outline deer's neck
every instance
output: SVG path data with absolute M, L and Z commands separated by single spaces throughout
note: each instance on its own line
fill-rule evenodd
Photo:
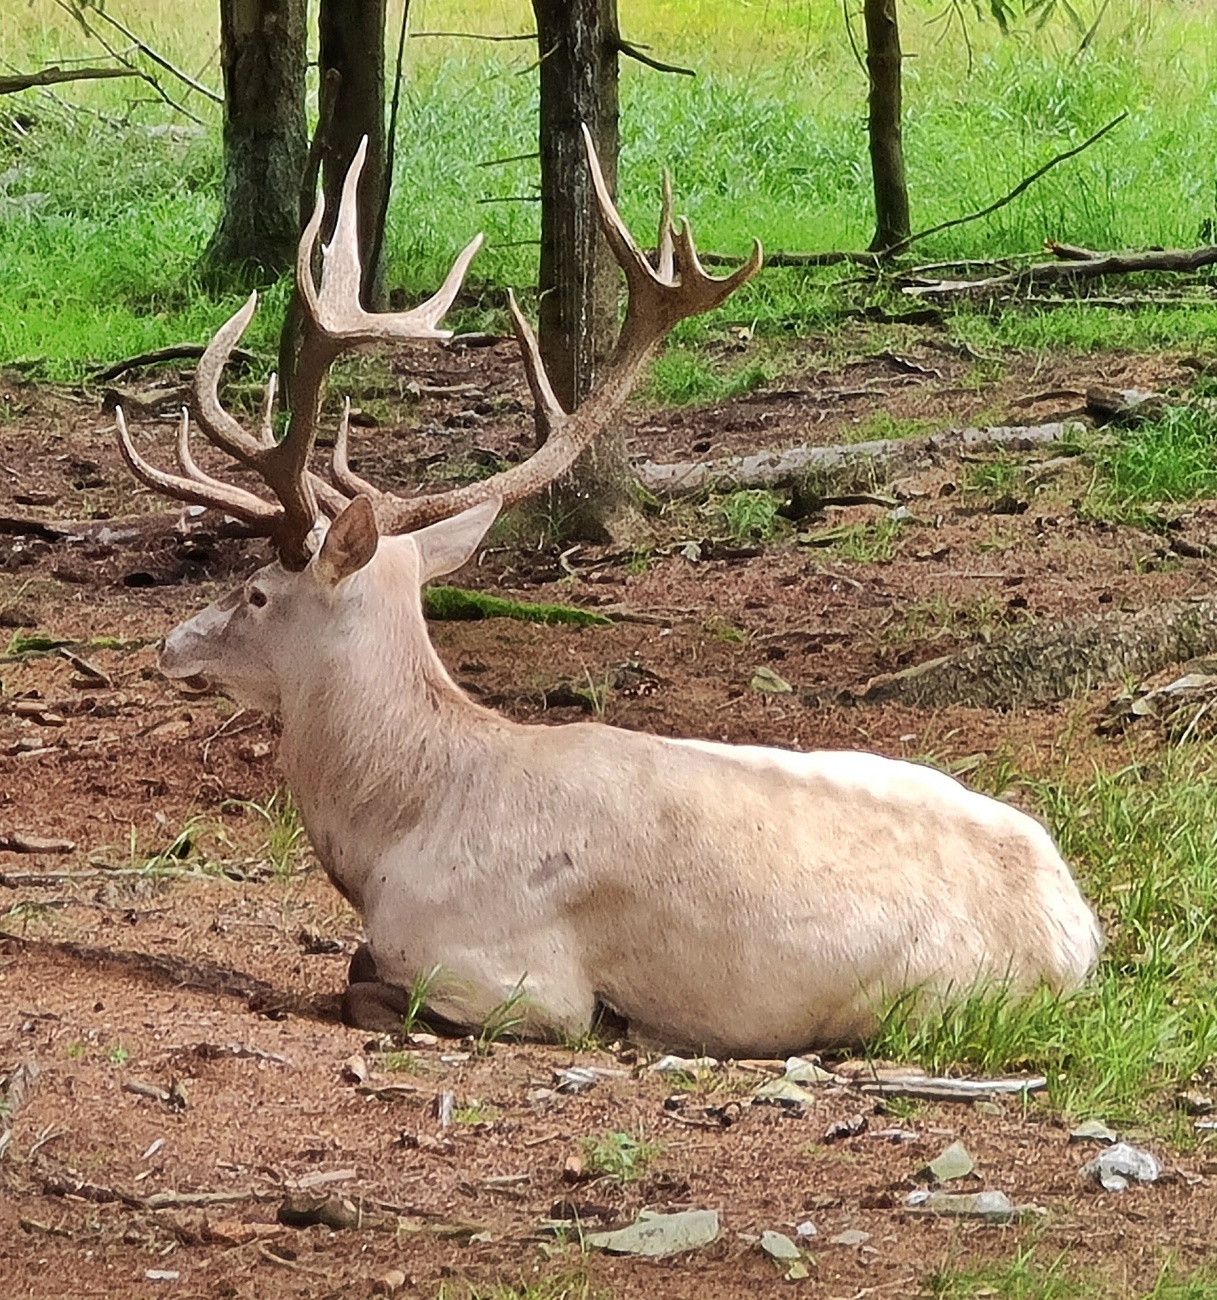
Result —
M 468 699 L 453 682 L 427 639 L 416 592 L 413 609 L 396 610 L 379 603 L 375 620 L 339 642 L 282 700 L 282 762 L 312 844 L 333 882 L 359 908 L 367 878 L 386 852 L 406 839 L 455 785 L 490 731 L 507 724 Z

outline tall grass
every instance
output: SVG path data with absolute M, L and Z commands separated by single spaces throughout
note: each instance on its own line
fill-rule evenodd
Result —
M 1058 169 L 987 220 L 946 232 L 920 246 L 927 259 L 1034 250 L 1046 235 L 1095 246 L 1190 244 L 1217 210 L 1210 153 L 1197 145 L 1217 134 L 1217 38 L 1211 5 L 1111 0 L 1091 47 L 1079 55 L 1077 32 L 1067 23 L 1002 38 L 992 24 L 972 24 L 968 43 L 928 7 L 906 4 L 906 146 L 916 225 L 925 226 L 979 207 L 1122 110 L 1131 116 L 1111 137 Z M 217 218 L 219 151 L 217 109 L 166 81 L 206 123 L 201 135 L 159 132 L 173 116 L 138 82 L 87 83 L 49 95 L 32 92 L 0 100 L 0 360 L 44 356 L 56 370 L 207 332 L 233 305 L 208 301 L 192 270 Z M 713 24 L 694 0 L 641 0 L 621 6 L 625 34 L 696 70 L 696 78 L 665 76 L 627 60 L 622 71 L 622 209 L 643 238 L 651 238 L 661 168 L 674 170 L 680 209 L 692 217 L 702 248 L 740 253 L 757 234 L 769 248 L 858 248 L 869 240 L 872 216 L 864 123 L 865 78 L 852 56 L 838 7 L 788 0 L 715 6 Z M 536 160 L 500 161 L 536 150 L 535 50 L 527 43 L 488 45 L 446 36 L 411 41 L 387 250 L 389 282 L 413 293 L 434 287 L 453 253 L 477 227 L 489 237 L 474 269 L 474 284 L 527 286 L 535 280 L 538 221 Z M 995 322 L 980 314 L 962 317 L 965 336 L 1027 346 L 1188 341 L 1214 329 L 1214 314 L 1184 309 L 1116 316 L 1087 309 Z M 775 333 L 823 329 L 834 317 L 841 275 L 768 271 L 730 301 L 727 316 Z M 131 0 L 119 14 L 177 63 L 216 86 L 216 18 L 213 0 Z M 25 67 L 97 54 L 79 28 L 50 0 L 34 0 L 0 23 L 0 59 Z M 418 0 L 411 11 L 413 31 L 531 31 L 530 7 L 521 0 Z M 684 328 L 685 340 L 701 339 L 714 322 Z
M 982 1070 L 1033 1069 L 1047 1074 L 1054 1103 L 1077 1116 L 1100 1115 L 1116 1124 L 1151 1120 L 1179 1140 L 1190 1134 L 1189 1124 L 1173 1110 L 1174 1092 L 1197 1078 L 1206 1084 L 1217 1065 L 1217 949 L 1212 940 L 1217 907 L 1217 785 L 1211 746 L 1173 751 L 1156 764 L 1136 763 L 1114 774 L 1098 773 L 1082 783 L 1064 780 L 1043 784 L 1036 791 L 1065 856 L 1073 864 L 1104 923 L 1108 940 L 1098 970 L 1081 993 L 1064 1000 L 1047 996 L 1023 1002 L 1000 996 L 965 998 L 945 1014 L 917 1021 L 904 1006 L 895 1008 L 874 1051 L 920 1061 L 934 1070 L 970 1066 Z

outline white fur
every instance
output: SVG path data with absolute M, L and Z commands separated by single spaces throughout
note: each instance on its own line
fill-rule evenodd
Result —
M 1101 947 L 1098 924 L 1046 831 L 1035 820 L 928 767 L 862 753 L 808 753 L 660 738 L 599 725 L 520 726 L 474 704 L 453 683 L 430 645 L 421 612 L 420 583 L 468 559 L 494 516 L 485 506 L 409 537 L 383 538 L 367 567 L 333 582 L 314 564 L 298 575 L 270 565 L 238 594 L 173 631 L 162 662 L 171 675 L 209 674 L 242 701 L 283 715 L 282 761 L 314 847 L 330 876 L 361 912 L 381 980 L 403 988 L 437 966 L 443 973 L 427 1002 L 436 1013 L 475 1026 L 523 981 L 528 1030 L 545 1035 L 585 1032 L 599 1002 L 626 1018 L 639 1041 L 721 1054 L 766 1055 L 867 1037 L 888 1000 L 911 991 L 925 997 L 960 995 L 985 985 L 1072 990 L 1085 978 Z M 260 609 L 246 599 L 253 585 L 269 598 Z

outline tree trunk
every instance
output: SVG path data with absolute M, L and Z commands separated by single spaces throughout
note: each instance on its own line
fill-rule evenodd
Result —
M 386 0 L 322 0 L 319 15 L 319 63 L 323 77 L 334 71 L 340 76 L 322 169 L 323 188 L 326 198 L 327 218 L 323 233 L 326 239 L 332 231 L 343 180 L 362 137 L 368 136 L 368 151 L 359 188 L 359 242 L 363 268 L 363 305 L 370 309 L 382 308 L 384 297 L 381 265 L 372 265 L 378 245 L 377 226 L 381 220 L 390 179 L 386 173 L 385 88 L 385 58 Z
M 869 248 L 880 253 L 907 239 L 911 232 L 908 197 L 902 143 L 902 99 L 901 95 L 902 57 L 896 8 L 897 0 L 865 0 L 864 6 L 869 84 L 868 134 L 876 212 L 876 232 Z
M 276 276 L 292 265 L 299 236 L 297 198 L 307 152 L 305 108 L 306 32 L 306 0 L 221 0 L 221 57 L 225 95 L 223 135 L 224 172 L 222 216 L 203 256 L 203 266 L 210 275 L 232 274 Z
M 597 368 L 611 352 L 617 333 L 619 270 L 600 229 L 580 128 L 585 122 L 591 132 L 610 193 L 615 194 L 619 145 L 617 71 L 619 40 L 616 0 L 533 0 L 540 56 L 541 251 L 539 281 L 539 344 L 556 396 L 567 411 L 575 409 L 592 389 Z M 631 479 L 620 430 L 609 429 L 584 453 L 570 473 L 550 490 L 548 506 L 552 531 L 562 540 L 606 540 L 632 504 Z

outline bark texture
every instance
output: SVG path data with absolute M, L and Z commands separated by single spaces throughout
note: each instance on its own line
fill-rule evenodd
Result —
M 202 258 L 205 270 L 211 275 L 249 272 L 274 277 L 292 265 L 299 236 L 297 198 L 308 149 L 304 100 L 306 61 L 306 0 L 221 0 L 221 58 L 225 97 L 223 137 L 224 171 L 222 216 Z
M 610 192 L 615 195 L 619 146 L 617 64 L 620 45 L 615 0 L 533 0 L 540 58 L 541 247 L 539 289 L 539 345 L 556 395 L 566 411 L 574 410 L 591 391 L 598 367 L 612 350 L 617 330 L 619 271 L 600 227 L 579 125 L 588 124 Z M 620 431 L 611 429 L 600 436 L 567 477 L 550 490 L 550 525 L 563 538 L 603 540 L 614 532 L 613 521 L 629 505 L 631 481 Z
M 948 431 L 922 438 L 890 439 L 823 446 L 804 446 L 699 462 L 661 463 L 646 461 L 635 470 L 642 487 L 653 495 L 669 497 L 694 496 L 707 491 L 734 492 L 741 489 L 795 487 L 812 477 L 823 486 L 833 485 L 837 490 L 881 481 L 886 476 L 947 457 L 998 449 L 1013 453 L 1077 438 L 1085 427 L 1077 422 L 1056 422 L 1037 426 L 996 426 Z
M 865 0 L 864 8 L 869 86 L 868 134 L 876 212 L 876 230 L 870 249 L 881 252 L 908 239 L 911 232 L 908 195 L 902 143 L 902 55 L 897 14 L 897 0 Z
M 338 74 L 332 117 L 328 125 L 321 177 L 328 211 L 322 239 L 328 239 L 336 217 L 343 178 L 363 136 L 368 137 L 368 152 L 359 187 L 359 243 L 363 268 L 362 301 L 372 311 L 384 305 L 382 270 L 373 262 L 378 245 L 377 232 L 390 182 L 386 168 L 385 88 L 386 0 L 322 0 L 319 15 L 319 64 L 324 78 Z
M 1217 652 L 1217 596 L 1192 601 L 1172 602 L 1130 616 L 1117 613 L 1055 624 L 1021 627 L 992 642 L 875 679 L 849 696 L 859 702 L 892 701 L 933 708 L 956 704 L 1004 710 L 1026 705 L 1051 703 L 1077 696 L 1098 684 L 1147 677 L 1166 668 Z

